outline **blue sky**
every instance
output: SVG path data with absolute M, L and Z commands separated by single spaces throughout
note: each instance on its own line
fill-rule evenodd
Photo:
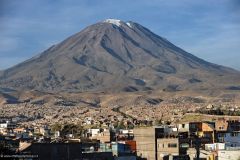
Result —
M 240 70 L 240 0 L 201 0 L 197 1 L 193 0 L 127 0 L 49 0 L 0 0 L 0 69 L 5 69 L 34 56 L 43 51 L 52 45 L 62 41 L 69 36 L 79 31 L 88 25 L 110 18 L 120 19 L 124 21 L 134 21 L 139 23 L 161 36 L 166 38 L 173 43 L 187 51 L 199 57 L 214 63 L 229 66 L 234 68 Z

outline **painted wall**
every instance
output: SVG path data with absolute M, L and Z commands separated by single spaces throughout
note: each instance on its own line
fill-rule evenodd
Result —
M 238 160 L 240 157 L 240 151 L 239 150 L 233 151 L 229 151 L 223 150 L 225 151 L 218 151 L 218 160 Z

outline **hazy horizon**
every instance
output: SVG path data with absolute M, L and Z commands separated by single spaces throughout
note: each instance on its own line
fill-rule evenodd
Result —
M 52 45 L 60 42 L 75 33 L 90 25 L 108 18 L 114 18 L 126 21 L 134 21 L 148 28 L 155 33 L 168 39 L 169 41 L 190 53 L 210 62 L 234 68 L 240 71 L 240 65 L 239 61 L 240 57 L 240 35 L 240 3 L 236 0 L 229 1 L 225 0 L 219 1 L 215 0 L 207 1 L 197 1 L 184 0 L 180 2 L 176 0 L 168 1 L 160 1 L 154 0 L 150 2 L 145 0 L 135 1 L 130 2 L 125 0 L 118 2 L 114 2 L 106 0 L 100 1 L 66 1 L 62 0 L 57 2 L 48 0 L 40 1 L 34 0 L 12 1 L 2 0 L 0 3 L 1 8 L 0 15 L 1 24 L 0 39 L 0 70 L 6 69 L 30 58 L 40 53 L 48 48 Z

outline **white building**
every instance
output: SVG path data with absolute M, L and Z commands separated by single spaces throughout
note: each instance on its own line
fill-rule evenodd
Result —
M 218 153 L 218 160 L 236 160 L 240 159 L 240 150 L 219 150 Z
M 213 159 L 214 155 L 215 156 L 214 152 L 210 151 L 202 150 L 200 150 L 200 156 L 199 154 L 200 158 L 208 160 Z M 196 158 L 197 152 L 196 154 L 196 149 L 194 148 L 189 148 L 187 151 L 188 156 L 189 154 L 190 160 L 195 160 Z M 222 158 L 221 160 L 223 160 Z M 225 158 L 224 160 L 226 160 Z
M 183 124 L 178 124 L 177 127 L 179 132 L 189 132 L 189 123 L 181 123 Z
M 100 133 L 100 129 L 88 129 L 88 133 L 89 137 L 93 137 L 98 135 Z
M 2 128 L 3 129 L 8 127 L 9 121 L 5 121 L 5 122 L 0 123 L 0 128 Z
M 84 120 L 83 124 L 89 125 L 92 124 L 92 120 L 93 122 L 92 117 L 86 117 Z
M 57 138 L 60 137 L 60 131 L 55 131 L 54 135 L 56 139 Z
M 133 134 L 133 130 L 131 129 L 132 130 L 124 129 L 120 129 L 119 132 L 121 134 Z
M 225 149 L 225 143 L 214 143 L 212 144 L 205 144 L 205 150 L 210 151 L 223 150 Z

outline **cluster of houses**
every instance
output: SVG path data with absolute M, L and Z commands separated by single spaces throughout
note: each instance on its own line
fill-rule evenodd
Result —
M 219 119 L 213 122 L 193 122 L 183 123 L 172 125 L 158 126 L 150 128 L 138 128 L 134 129 L 134 140 L 136 141 L 137 155 L 151 160 L 180 159 L 189 159 L 194 160 L 194 159 L 217 160 L 238 160 L 240 157 L 240 120 L 233 120 Z
M 17 124 L 11 121 L 3 120 L 0 123 L 0 156 L 4 157 L 4 155 L 13 155 L 30 159 L 54 159 L 109 160 L 135 160 L 139 159 L 148 160 L 193 160 L 197 159 L 206 160 L 238 160 L 240 157 L 240 119 L 231 120 L 224 118 L 220 118 L 214 121 L 191 122 L 147 127 L 134 127 L 134 129 L 124 129 L 114 128 L 113 126 L 106 128 L 90 128 L 85 130 L 80 138 L 73 135 L 63 135 L 58 131 L 51 131 L 48 126 L 36 127 L 31 128 L 23 127 L 19 128 Z

